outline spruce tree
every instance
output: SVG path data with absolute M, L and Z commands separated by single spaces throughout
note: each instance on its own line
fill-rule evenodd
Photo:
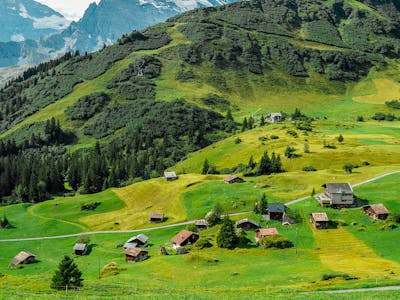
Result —
M 237 246 L 238 242 L 238 238 L 236 234 L 234 226 L 234 223 L 227 215 L 224 219 L 218 234 L 217 239 L 217 243 L 218 247 L 222 248 L 233 249 Z
M 60 290 L 65 289 L 75 289 L 83 286 L 82 281 L 83 281 L 81 272 L 76 265 L 73 260 L 68 256 L 64 256 L 58 267 L 58 271 L 57 269 L 52 279 L 51 288 Z
M 242 132 L 246 130 L 248 127 L 248 125 L 247 118 L 245 117 L 242 124 Z
M 260 123 L 260 127 L 264 126 L 265 124 L 265 119 L 264 115 L 261 115 Z
M 206 159 L 203 164 L 202 174 L 204 174 L 202 175 L 208 174 L 210 166 L 208 160 Z
M 261 159 L 259 165 L 257 172 L 257 175 L 267 175 L 271 174 L 270 165 L 271 165 L 271 161 L 269 157 L 267 152 L 264 152 L 264 154 Z
M 262 215 L 264 215 L 268 213 L 268 202 L 266 196 L 266 195 L 264 192 L 263 194 L 260 201 L 259 209 L 259 213 Z

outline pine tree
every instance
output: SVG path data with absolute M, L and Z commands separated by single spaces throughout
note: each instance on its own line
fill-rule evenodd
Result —
M 259 166 L 257 171 L 257 175 L 267 175 L 271 174 L 270 165 L 271 165 L 271 161 L 269 157 L 267 152 L 265 152 L 260 161 Z
M 251 116 L 250 116 L 248 121 L 248 125 L 247 128 L 249 129 L 253 129 L 254 127 L 254 118 Z
M 72 259 L 68 256 L 64 256 L 58 267 L 58 271 L 57 269 L 52 279 L 51 288 L 60 290 L 65 289 L 75 289 L 83 286 L 82 281 L 83 281 L 81 272 L 78 268 Z
M 217 239 L 217 243 L 218 247 L 222 248 L 233 249 L 237 246 L 238 242 L 238 238 L 236 234 L 234 226 L 234 223 L 227 215 L 224 219 L 218 234 Z
M 264 115 L 261 115 L 260 123 L 260 127 L 264 126 L 265 124 L 265 119 Z
M 230 109 L 228 109 L 226 116 L 226 120 L 231 121 L 233 121 L 233 118 L 232 113 Z
M 259 213 L 262 215 L 264 215 L 268 213 L 268 202 L 267 200 L 266 195 L 264 192 L 263 194 L 260 201 Z
M 341 133 L 338 138 L 338 142 L 341 143 L 344 141 L 344 138 Z
M 248 124 L 246 116 L 243 120 L 242 127 L 242 132 L 246 130 L 248 128 Z
M 254 160 L 253 156 L 251 156 L 248 163 L 248 168 L 253 169 L 255 168 L 256 164 L 254 161 Z
M 206 159 L 203 164 L 202 174 L 204 174 L 202 175 L 208 174 L 210 166 L 208 160 Z

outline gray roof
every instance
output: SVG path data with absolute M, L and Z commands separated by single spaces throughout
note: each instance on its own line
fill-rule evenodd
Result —
M 76 243 L 73 248 L 74 251 L 84 251 L 86 249 L 87 245 L 88 244 L 80 243 Z
M 353 193 L 353 190 L 350 184 L 348 183 L 327 183 L 323 186 L 327 189 L 330 194 L 347 193 Z
M 164 177 L 167 178 L 177 178 L 177 176 L 176 172 L 171 171 L 171 172 L 166 171 L 165 173 L 164 171 Z
M 236 225 L 240 225 L 244 223 L 248 223 L 247 222 L 252 224 L 258 227 L 260 227 L 258 223 L 248 218 L 246 218 L 241 220 L 240 220 L 236 222 Z
M 269 212 L 273 212 L 276 213 L 276 212 L 280 213 L 284 213 L 285 211 L 285 205 L 281 203 L 268 203 L 268 208 Z
M 139 234 L 139 235 L 133 237 L 129 239 L 126 243 L 133 243 L 137 240 L 143 243 L 143 244 L 147 243 L 147 242 L 149 239 L 149 237 L 143 234 Z
M 195 220 L 194 223 L 196 226 L 207 226 L 207 221 L 204 219 L 197 219 L 199 220 Z

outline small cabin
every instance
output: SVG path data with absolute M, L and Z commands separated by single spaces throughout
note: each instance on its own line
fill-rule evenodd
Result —
M 241 183 L 245 182 L 245 180 L 235 175 L 231 175 L 231 176 L 225 178 L 224 181 L 224 182 L 228 184 Z
M 268 212 L 270 219 L 275 220 L 282 220 L 284 216 L 285 212 L 285 205 L 281 203 L 268 203 Z
M 236 222 L 236 228 L 239 228 L 245 230 L 255 230 L 259 228 L 260 227 L 258 223 L 248 218 L 246 218 L 241 220 L 240 220 Z
M 271 113 L 269 114 L 268 114 L 267 118 L 267 122 L 272 123 L 277 123 L 282 121 L 283 117 L 282 113 Z
M 311 216 L 311 222 L 316 229 L 327 229 L 330 221 L 326 213 L 320 212 L 316 213 L 312 213 Z
M 86 254 L 88 249 L 88 245 L 84 243 L 76 243 L 73 248 L 73 250 L 74 254 L 78 256 L 82 256 Z
M 154 223 L 158 223 L 163 222 L 165 218 L 163 213 L 151 213 L 149 219 L 150 222 Z
M 259 228 L 258 230 L 257 228 L 255 235 L 255 239 L 257 242 L 262 238 L 270 236 L 278 235 L 279 233 L 277 229 L 275 228 Z
M 167 181 L 173 181 L 178 179 L 178 177 L 176 173 L 177 172 L 170 171 L 172 172 L 166 172 L 168 171 L 164 172 L 164 179 Z
M 348 207 L 353 205 L 355 201 L 353 189 L 349 183 L 327 183 L 323 185 L 324 189 L 324 194 L 319 196 L 320 203 L 322 206 L 343 207 Z
M 128 248 L 126 249 L 125 250 L 125 256 L 126 262 L 138 262 L 146 260 L 149 256 L 147 251 L 140 248 Z
M 204 230 L 208 228 L 208 224 L 206 220 L 204 219 L 199 219 L 194 221 L 194 224 L 198 230 Z
M 173 246 L 175 249 L 181 247 L 195 243 L 199 238 L 199 236 L 198 234 L 191 231 L 185 230 L 181 230 L 172 240 Z
M 36 258 L 37 257 L 33 254 L 25 251 L 22 251 L 19 253 L 11 260 L 10 265 L 10 266 L 14 266 L 24 264 L 30 264 L 35 262 Z
M 124 249 L 131 248 L 135 248 L 146 247 L 148 244 L 149 237 L 143 234 L 139 234 L 139 235 L 133 237 L 128 240 L 124 245 Z
M 363 206 L 363 209 L 364 213 L 373 218 L 377 220 L 385 220 L 389 216 L 389 212 L 386 207 L 382 204 L 372 204 L 374 205 L 369 205 Z

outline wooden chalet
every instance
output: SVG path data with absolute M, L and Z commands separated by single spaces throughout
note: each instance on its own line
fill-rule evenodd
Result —
M 268 114 L 267 118 L 267 122 L 272 123 L 277 123 L 282 121 L 283 117 L 282 113 L 271 113 L 269 114 Z
M 175 174 L 177 173 L 172 171 L 170 172 L 166 171 L 165 173 L 164 171 L 164 178 L 166 181 L 170 181 L 177 180 L 178 178 L 177 174 Z
M 181 247 L 195 243 L 199 238 L 199 236 L 198 234 L 191 231 L 185 230 L 181 230 L 172 240 L 173 246 L 175 249 Z
M 284 204 L 280 203 L 268 203 L 268 212 L 270 219 L 275 220 L 282 220 L 284 216 L 286 207 L 285 206 Z
M 236 222 L 236 228 L 239 228 L 245 230 L 255 230 L 259 228 L 260 227 L 258 223 L 248 218 L 246 218 L 241 220 L 240 220 Z
M 194 224 L 198 230 L 204 230 L 208 228 L 208 224 L 206 220 L 207 219 L 199 219 L 194 221 Z
M 235 175 L 231 175 L 227 177 L 224 180 L 224 182 L 228 184 L 241 183 L 245 182 L 245 180 Z
M 84 243 L 76 243 L 73 248 L 73 251 L 75 255 L 81 256 L 86 254 L 88 249 L 88 245 Z
M 389 216 L 389 212 L 386 207 L 382 204 L 372 204 L 374 205 L 369 205 L 363 206 L 363 209 L 364 213 L 377 220 L 384 220 Z
M 148 251 L 144 250 L 140 248 L 128 248 L 126 249 L 125 250 L 125 256 L 126 262 L 139 262 L 148 259 L 149 255 L 148 256 Z
M 353 205 L 355 201 L 353 189 L 349 183 L 327 183 L 323 185 L 325 189 L 323 194 L 319 196 L 319 201 L 322 206 L 343 207 L 348 207 Z
M 128 240 L 124 245 L 124 249 L 131 248 L 135 248 L 146 247 L 148 244 L 149 237 L 143 234 L 139 234 L 139 235 L 133 237 Z
M 163 213 L 151 213 L 149 219 L 150 222 L 154 223 L 158 223 L 163 222 L 165 218 Z
M 311 216 L 311 222 L 316 229 L 327 229 L 330 221 L 326 213 L 320 212 L 316 213 L 312 213 Z
M 36 257 L 34 254 L 24 251 L 22 251 L 19 253 L 11 260 L 10 265 L 10 266 L 14 266 L 22 264 L 30 264 L 35 262 Z
M 275 228 L 258 228 L 260 229 L 256 229 L 255 238 L 255 239 L 257 242 L 262 238 L 270 236 L 278 235 L 279 233 L 277 229 Z

